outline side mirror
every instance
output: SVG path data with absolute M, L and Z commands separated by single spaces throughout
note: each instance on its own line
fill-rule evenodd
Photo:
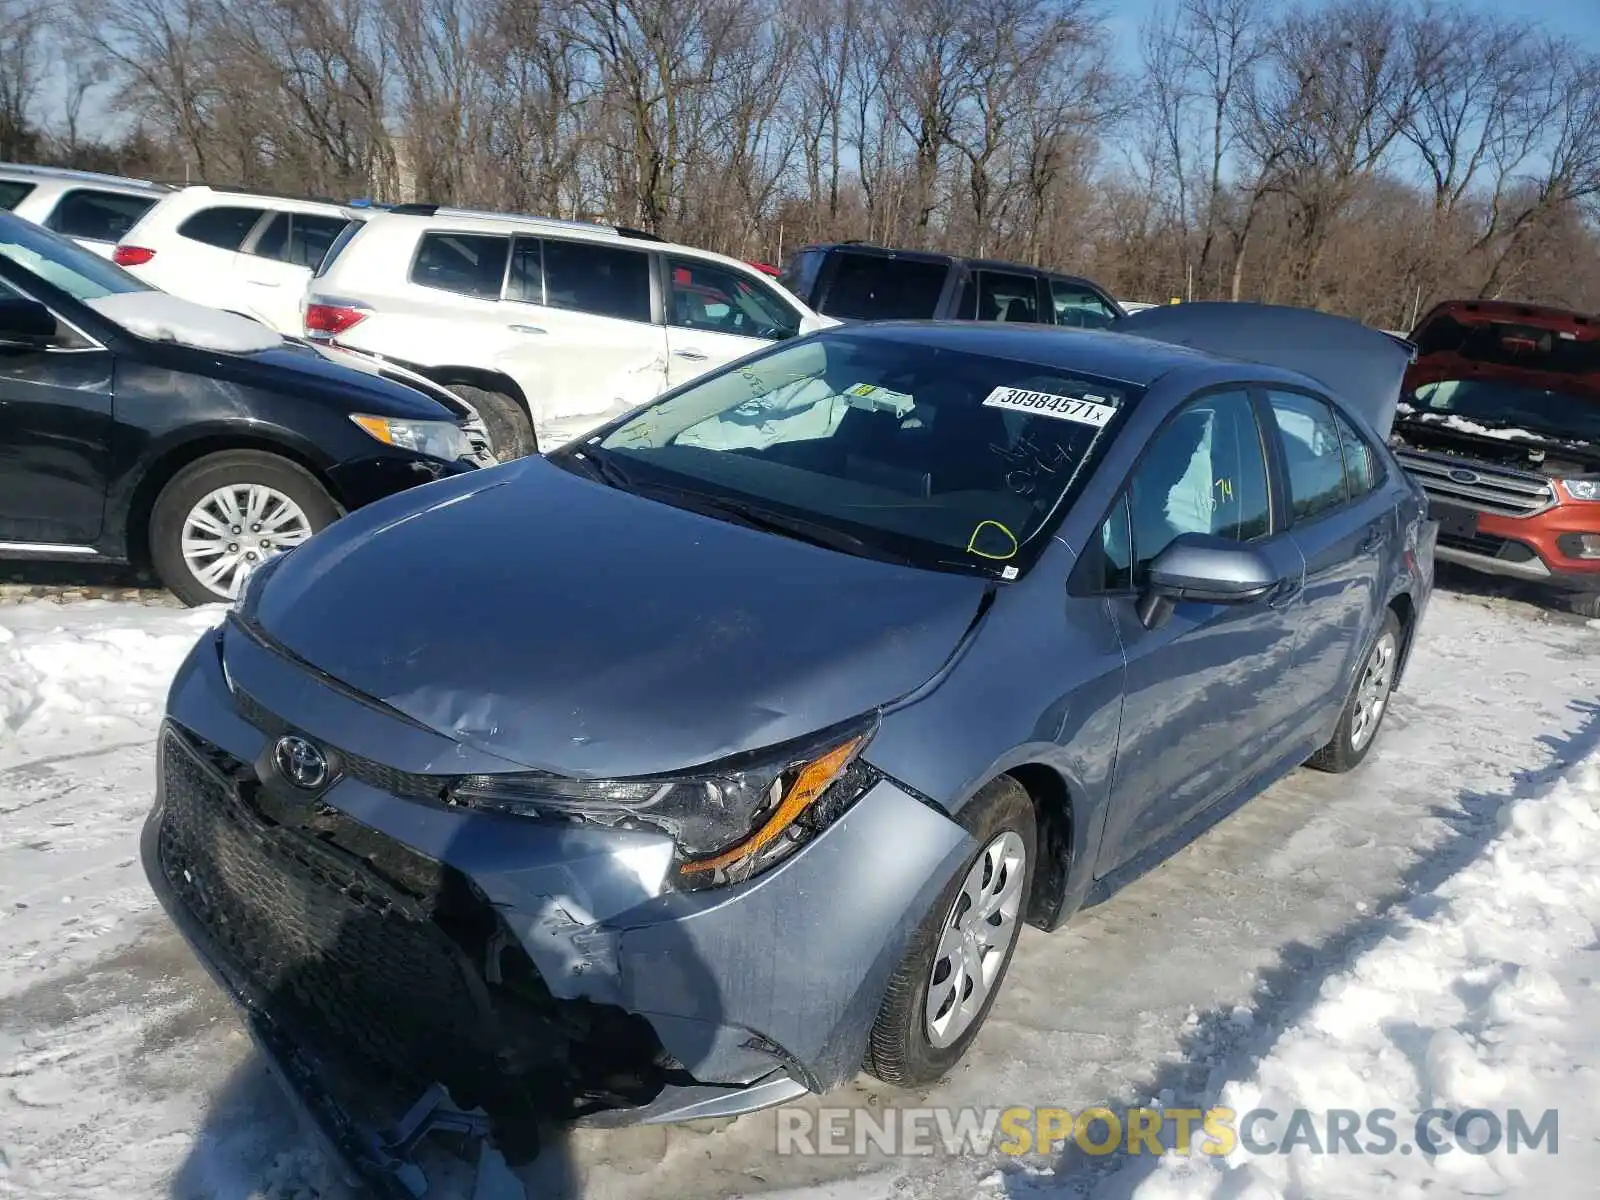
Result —
M 58 336 L 57 320 L 46 306 L 34 300 L 18 298 L 0 298 L 0 350 L 36 350 L 49 346 Z
M 1138 615 L 1146 628 L 1155 629 L 1167 621 L 1177 601 L 1186 601 L 1215 604 L 1240 604 L 1260 599 L 1275 589 L 1281 581 L 1267 557 L 1252 545 L 1206 534 L 1191 533 L 1178 536 L 1151 564 L 1138 603 Z

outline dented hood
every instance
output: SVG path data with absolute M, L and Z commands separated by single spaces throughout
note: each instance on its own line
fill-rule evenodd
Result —
M 398 495 L 345 518 L 283 560 L 250 598 L 249 619 L 267 639 L 329 676 L 462 743 L 531 768 L 581 776 L 626 776 L 680 769 L 806 734 L 893 700 L 928 680 L 948 659 L 973 621 L 986 586 L 981 580 L 867 560 L 718 520 L 607 487 L 535 457 Z

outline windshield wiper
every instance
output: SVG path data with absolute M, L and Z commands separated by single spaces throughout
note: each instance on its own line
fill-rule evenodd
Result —
M 591 478 L 617 489 L 631 492 L 639 490 L 630 475 L 605 452 L 596 447 L 585 447 L 567 452 L 561 461 L 578 463 Z
M 689 489 L 663 486 L 646 489 L 653 492 L 666 492 L 684 500 L 687 506 L 703 511 L 706 515 L 731 517 L 735 522 L 826 548 L 903 565 L 918 565 L 914 559 L 891 552 L 827 523 L 775 511 L 760 505 Z

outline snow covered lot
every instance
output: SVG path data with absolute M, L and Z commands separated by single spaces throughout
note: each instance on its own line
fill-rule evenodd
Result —
M 1600 1065 L 1600 888 L 1590 868 L 1600 850 L 1600 776 L 1593 765 L 1558 783 L 1557 776 L 1600 746 L 1600 631 L 1510 601 L 1437 595 L 1411 673 L 1370 763 L 1346 778 L 1300 772 L 1235 814 L 1156 871 L 1054 936 L 1027 930 L 1000 1002 L 967 1062 L 937 1090 L 909 1097 L 857 1084 L 828 1105 L 1183 1105 L 1218 1101 L 1243 1109 L 1466 1106 L 1563 1108 L 1562 1153 L 1554 1159 L 1276 1158 L 1231 1166 L 1217 1161 L 1092 1160 L 1074 1150 L 1053 1160 L 777 1158 L 774 1114 L 687 1128 L 572 1132 L 534 1168 L 540 1194 L 596 1197 L 733 1196 L 794 1187 L 789 1199 L 912 1197 L 1228 1197 L 1418 1195 L 1431 1177 L 1437 1194 L 1580 1194 L 1573 1181 L 1600 1178 L 1600 1154 L 1584 1122 Z M 152 789 L 151 745 L 167 677 L 212 614 L 112 602 L 0 604 L 0 1197 L 336 1197 L 226 1005 L 160 917 L 136 861 L 136 838 Z

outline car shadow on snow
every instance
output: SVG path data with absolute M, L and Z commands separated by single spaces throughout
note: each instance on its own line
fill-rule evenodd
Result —
M 419 889 L 437 920 L 421 920 L 430 939 L 467 949 L 456 958 L 418 952 L 414 926 L 401 933 L 388 898 L 304 889 L 258 873 L 245 856 L 235 856 L 235 869 L 207 878 L 207 903 L 221 913 L 241 914 L 233 888 L 242 883 L 256 912 L 268 907 L 295 931 L 289 940 L 259 954 L 257 973 L 273 979 L 261 1003 L 280 1031 L 309 1030 L 324 1067 L 315 1077 L 335 1085 L 339 1110 L 364 1117 L 364 1126 L 386 1140 L 429 1084 L 447 1078 L 462 1109 L 495 1114 L 495 1158 L 477 1182 L 480 1141 L 442 1129 L 418 1139 L 409 1158 L 427 1174 L 426 1200 L 577 1200 L 585 1186 L 568 1147 L 575 1121 L 510 1117 L 527 1109 L 506 1097 L 467 1089 L 500 1076 L 498 1070 L 469 1074 L 460 1065 L 487 1061 L 471 1053 L 487 1046 L 528 1066 L 523 1076 L 544 1112 L 573 1112 L 578 1089 L 546 1056 L 563 1041 L 556 1031 L 587 1032 L 583 1095 L 610 1092 L 619 1108 L 647 1102 L 663 1082 L 693 1083 L 661 1047 L 647 1022 L 618 1008 L 581 1001 L 559 1007 L 559 1022 L 518 1020 L 526 1005 L 490 1005 L 481 967 L 492 956 L 506 985 L 550 1002 L 526 958 L 491 931 L 495 923 L 482 905 L 472 909 L 482 927 L 469 929 L 469 910 L 450 906 L 451 872 L 436 889 Z M 280 1053 L 271 1062 L 258 1043 L 210 1099 L 203 1125 L 171 1184 L 172 1200 L 350 1200 L 374 1194 L 341 1169 L 305 1103 L 282 1082 Z M 674 1050 L 688 1058 L 710 1052 L 723 1005 L 718 985 L 695 949 L 668 921 L 658 942 L 676 987 L 693 996 L 699 1020 L 682 1022 Z M 642 1091 L 628 1071 L 641 1062 L 640 1047 L 655 1058 Z M 374 1073 L 373 1062 L 403 1063 L 397 1072 Z
M 1452 830 L 1402 875 L 1400 886 L 1373 904 L 1371 914 L 1353 921 L 1317 946 L 1295 941 L 1283 947 L 1278 966 L 1260 973 L 1256 994 L 1271 998 L 1242 1013 L 1236 1006 L 1219 1007 L 1200 1014 L 1182 1035 L 1181 1056 L 1144 1079 L 1128 1079 L 1123 1092 L 1132 1106 L 1159 1098 L 1165 1108 L 1209 1108 L 1217 1103 L 1220 1090 L 1228 1080 L 1249 1076 L 1252 1064 L 1268 1051 L 1283 1031 L 1298 1024 L 1318 1001 L 1323 984 L 1365 950 L 1396 930 L 1403 916 L 1426 920 L 1440 905 L 1434 892 L 1453 875 L 1476 859 L 1499 833 L 1498 814 L 1506 804 L 1542 794 L 1569 767 L 1600 750 L 1600 701 L 1581 699 L 1568 702 L 1578 721 L 1570 733 L 1538 737 L 1551 756 L 1547 764 L 1514 772 L 1505 791 L 1489 793 L 1466 788 L 1457 792 L 1455 805 L 1438 804 L 1429 810 Z M 1039 1200 L 1044 1196 L 1093 1194 L 1095 1200 L 1126 1200 L 1160 1162 L 1156 1154 L 1087 1154 L 1070 1139 L 1053 1164 L 1053 1174 L 1044 1177 L 1003 1166 L 1004 1194 L 1017 1200 Z M 1402 1054 L 1413 1051 L 1403 1026 L 1389 1032 Z M 1094 1184 L 1118 1168 L 1126 1168 L 1096 1191 Z

